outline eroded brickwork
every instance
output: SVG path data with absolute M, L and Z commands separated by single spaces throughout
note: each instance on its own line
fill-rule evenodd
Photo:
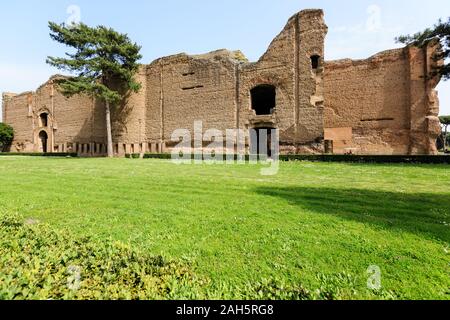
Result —
M 170 139 L 176 129 L 187 129 L 193 132 L 195 122 L 202 121 L 203 132 L 212 129 L 225 130 L 238 128 L 247 132 L 251 129 L 278 129 L 282 153 L 320 153 L 324 152 L 374 154 L 401 154 L 436 153 L 435 142 L 439 130 L 437 94 L 434 90 L 439 79 L 428 77 L 435 61 L 431 58 L 436 48 L 435 44 L 424 49 L 407 48 L 381 53 L 367 60 L 357 61 L 347 60 L 324 62 L 324 43 L 327 32 L 322 10 L 305 10 L 293 16 L 258 62 L 249 63 L 240 51 L 233 52 L 222 50 L 195 56 L 181 54 L 159 59 L 148 65 L 142 65 L 136 77 L 142 85 L 141 92 L 132 94 L 112 113 L 114 154 L 153 152 L 168 152 L 176 143 Z M 54 84 L 54 77 L 36 91 L 19 95 L 3 94 L 3 120 L 14 127 L 16 135 L 12 151 L 46 152 L 71 151 L 86 155 L 105 155 L 105 116 L 103 103 L 90 97 L 78 96 L 68 99 L 60 94 Z M 246 139 L 247 149 L 255 142 Z
M 325 123 L 328 133 L 324 138 L 334 141 L 334 153 L 385 154 L 436 154 L 436 140 L 440 132 L 438 115 L 439 111 L 439 105 L 435 89 L 440 78 L 432 75 L 437 62 L 432 58 L 437 49 L 436 42 L 425 48 L 409 47 L 380 53 L 366 60 L 343 60 L 327 62 L 325 68 Z M 342 128 L 347 128 L 353 132 L 349 140 L 348 134 L 340 137 L 338 133 Z

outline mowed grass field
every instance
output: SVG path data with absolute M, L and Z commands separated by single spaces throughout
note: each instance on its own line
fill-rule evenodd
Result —
M 66 230 L 77 237 L 90 236 L 102 240 L 115 240 L 125 242 L 143 251 L 188 263 L 197 275 L 208 280 L 206 297 L 234 299 L 243 297 L 238 295 L 239 289 L 253 284 L 274 281 L 288 285 L 299 285 L 311 291 L 332 291 L 337 299 L 450 299 L 450 166 L 441 165 L 401 165 L 298 163 L 281 163 L 279 173 L 274 176 L 261 176 L 259 165 L 178 165 L 161 160 L 99 159 L 55 159 L 16 157 L 0 157 L 0 214 L 18 213 L 25 218 L 47 224 L 58 230 Z M 373 274 L 366 272 L 370 266 L 377 266 L 381 272 L 381 290 L 368 289 L 367 283 Z

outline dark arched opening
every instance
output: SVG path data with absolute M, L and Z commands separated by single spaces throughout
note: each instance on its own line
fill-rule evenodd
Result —
M 271 115 L 276 106 L 276 90 L 275 86 L 269 85 L 259 85 L 251 90 L 252 109 L 256 112 L 256 115 Z
M 41 151 L 45 153 L 49 152 L 48 151 L 47 149 L 48 141 L 48 136 L 46 132 L 45 131 L 41 131 L 39 134 L 39 137 L 41 145 Z
M 47 127 L 48 125 L 48 114 L 46 113 L 42 113 L 40 116 L 40 127 Z
M 314 55 L 312 56 L 311 57 L 311 65 L 313 70 L 317 70 L 320 66 L 320 58 L 322 58 L 318 55 Z

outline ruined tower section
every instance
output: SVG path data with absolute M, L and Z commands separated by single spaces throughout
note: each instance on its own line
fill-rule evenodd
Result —
M 436 54 L 441 47 L 437 40 L 430 43 L 425 48 L 419 48 L 412 46 L 406 48 L 408 60 L 409 76 L 409 97 L 410 133 L 409 154 L 437 154 L 438 150 L 436 144 L 437 139 L 441 132 L 440 122 L 438 117 L 439 113 L 439 103 L 438 94 L 435 89 L 440 80 L 440 76 L 436 72 L 436 68 L 444 62 L 436 59 Z
M 295 69 L 297 73 L 295 76 L 296 105 L 296 122 L 297 130 L 295 143 L 301 146 L 313 142 L 323 142 L 324 129 L 323 124 L 324 98 L 323 80 L 324 64 L 324 43 L 328 28 L 325 24 L 322 10 L 309 10 L 301 12 L 298 16 L 298 28 L 296 38 L 296 64 Z M 300 148 L 297 152 L 304 152 L 310 150 Z M 322 152 L 322 149 L 316 151 Z
M 238 81 L 239 95 L 238 99 L 239 109 L 238 127 L 245 129 L 272 128 L 279 130 L 281 153 L 308 153 L 323 152 L 323 91 L 324 41 L 327 31 L 322 10 L 305 10 L 291 17 L 283 30 L 273 41 L 266 52 L 258 62 L 239 66 Z M 274 101 L 269 107 L 263 105 L 263 101 Z

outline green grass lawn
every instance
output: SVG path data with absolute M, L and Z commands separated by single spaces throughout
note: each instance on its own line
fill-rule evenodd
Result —
M 102 240 L 112 239 L 129 243 L 140 250 L 189 263 L 197 275 L 209 280 L 204 296 L 215 298 L 241 298 L 239 289 L 253 284 L 272 280 L 289 285 L 299 285 L 311 291 L 333 292 L 331 297 L 345 299 L 450 299 L 450 166 L 441 165 L 381 165 L 359 164 L 282 163 L 278 176 L 262 176 L 258 165 L 177 165 L 160 160 L 96 159 L 56 159 L 17 157 L 0 157 L 0 214 L 18 213 L 26 218 L 48 224 L 57 230 L 68 230 L 76 236 L 90 236 Z M 367 289 L 368 267 L 373 265 L 380 267 L 382 289 L 378 291 Z

